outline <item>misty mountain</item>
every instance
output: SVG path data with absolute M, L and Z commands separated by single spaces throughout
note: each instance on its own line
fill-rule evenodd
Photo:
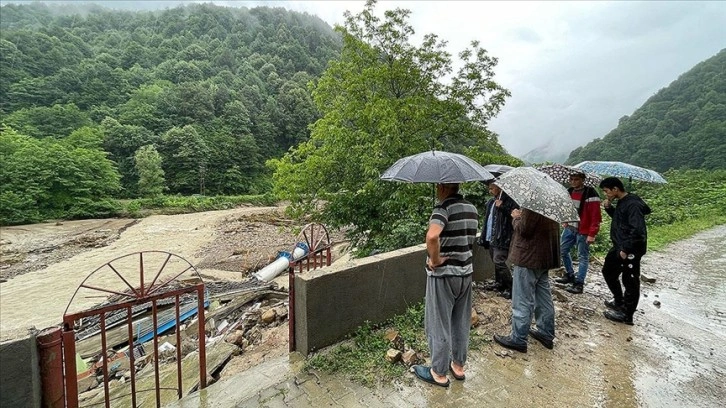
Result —
M 726 169 L 726 73 L 726 48 L 714 56 L 698 64 L 650 98 L 630 116 L 621 118 L 617 127 L 606 135 L 572 151 L 565 163 L 575 164 L 585 160 L 608 160 L 621 161 L 653 169 L 661 172 L 671 169 Z
M 548 162 L 557 163 L 564 163 L 568 156 L 568 152 L 562 150 L 560 146 L 557 145 L 552 141 L 528 151 L 520 159 L 524 161 L 528 165 Z

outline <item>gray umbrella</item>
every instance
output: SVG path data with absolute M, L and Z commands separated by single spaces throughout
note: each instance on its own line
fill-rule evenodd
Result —
M 459 154 L 442 151 L 428 151 L 400 159 L 384 172 L 380 178 L 389 181 L 398 181 L 416 183 L 459 183 L 471 181 L 480 181 L 494 179 L 493 175 L 472 159 Z
M 560 223 L 579 221 L 579 217 L 568 192 L 563 186 L 548 175 L 530 167 L 519 167 L 505 173 L 497 179 L 494 183 L 510 196 L 520 207 L 528 209 Z

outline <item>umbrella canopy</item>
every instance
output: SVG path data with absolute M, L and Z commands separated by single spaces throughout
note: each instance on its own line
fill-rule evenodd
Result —
M 461 183 L 471 181 L 480 181 L 494 179 L 493 175 L 472 159 L 459 154 L 442 151 L 428 151 L 400 159 L 384 172 L 380 178 L 389 181 L 398 181 L 416 183 Z
M 483 166 L 486 170 L 493 174 L 493 175 L 498 176 L 514 168 L 511 166 L 500 164 L 491 164 Z
M 584 185 L 592 187 L 598 187 L 602 179 L 601 177 L 596 174 L 580 169 L 560 164 L 553 164 L 549 165 L 545 165 L 537 167 L 538 170 L 550 176 L 556 181 L 560 183 L 569 183 L 569 177 L 574 174 L 585 174 Z
M 614 161 L 584 161 L 574 166 L 576 168 L 602 175 L 606 175 L 620 177 L 626 177 L 635 180 L 656 183 L 668 183 L 659 173 L 652 170 L 625 163 Z
M 560 223 L 579 221 L 578 213 L 574 206 L 570 195 L 564 187 L 548 175 L 530 167 L 520 167 L 509 171 L 498 178 L 494 183 L 510 196 L 521 207 L 528 209 Z

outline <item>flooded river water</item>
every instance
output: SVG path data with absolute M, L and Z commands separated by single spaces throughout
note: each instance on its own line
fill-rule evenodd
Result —
M 658 279 L 652 284 L 643 284 L 641 302 L 639 309 L 643 312 L 638 321 L 644 323 L 635 329 L 639 334 L 634 352 L 642 353 L 640 357 L 633 356 L 639 361 L 634 370 L 636 391 L 641 405 L 651 407 L 685 406 L 692 407 L 722 406 L 726 400 L 726 226 L 720 226 L 668 247 L 665 251 L 647 255 L 644 262 L 643 273 Z

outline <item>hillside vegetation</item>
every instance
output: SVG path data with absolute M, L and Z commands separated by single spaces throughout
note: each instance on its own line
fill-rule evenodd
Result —
M 169 194 L 257 194 L 270 190 L 270 176 L 263 163 L 309 137 L 308 125 L 319 116 L 307 86 L 324 71 L 329 60 L 340 53 L 341 37 L 319 18 L 278 8 L 228 8 L 205 4 L 148 12 L 111 11 L 95 5 L 4 5 L 1 10 L 0 57 L 0 168 L 0 217 L 6 222 L 30 222 L 65 213 L 76 207 L 112 197 L 128 198 Z
M 618 126 L 605 136 L 571 152 L 566 164 L 575 164 L 585 160 L 609 160 L 622 161 L 663 172 L 672 169 L 726 169 L 726 72 L 726 48 L 714 56 L 698 64 L 669 85 L 656 93 L 631 115 L 621 118 Z

